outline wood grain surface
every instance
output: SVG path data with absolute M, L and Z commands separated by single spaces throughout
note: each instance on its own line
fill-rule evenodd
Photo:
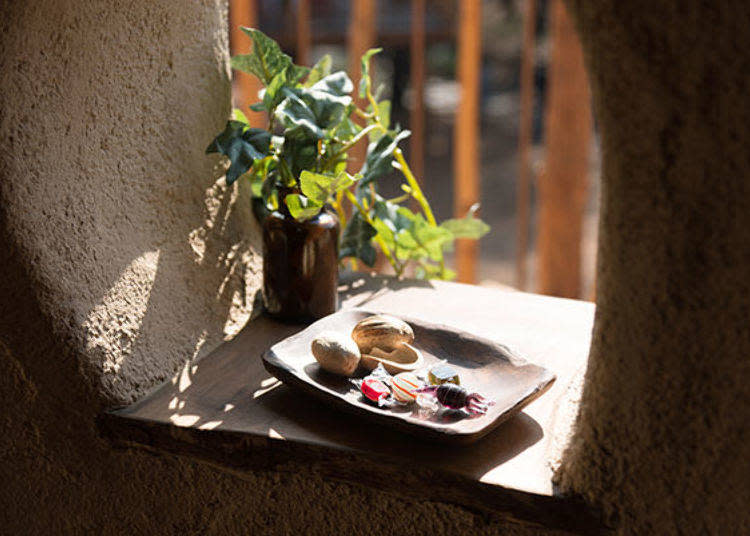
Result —
M 587 359 L 594 309 L 589 303 L 452 283 L 407 281 L 353 275 L 341 287 L 342 308 L 360 307 L 447 325 L 504 344 L 530 361 L 551 370 L 558 377 L 549 392 L 475 443 L 467 446 L 443 445 L 420 440 L 335 409 L 278 381 L 263 368 L 261 355 L 279 341 L 302 330 L 305 326 L 278 323 L 262 317 L 252 321 L 235 337 L 199 361 L 188 363 L 180 373 L 136 404 L 102 414 L 99 423 L 101 434 L 120 447 L 141 447 L 196 459 L 241 476 L 255 470 L 312 471 L 327 478 L 363 485 L 373 484 L 384 491 L 421 499 L 453 503 L 486 514 L 586 534 L 598 534 L 603 530 L 597 515 L 575 499 L 555 496 L 552 481 L 554 458 L 570 433 L 570 426 L 558 418 L 577 410 L 567 395 L 572 379 L 581 375 Z

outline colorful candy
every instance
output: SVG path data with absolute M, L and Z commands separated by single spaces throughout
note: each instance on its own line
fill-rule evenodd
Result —
M 377 403 L 379 407 L 385 404 L 391 392 L 387 385 L 382 381 L 376 378 L 369 377 L 362 380 L 360 388 L 361 392 L 367 399 Z
M 413 373 L 407 372 L 402 372 L 393 377 L 391 381 L 391 385 L 393 389 L 393 395 L 396 400 L 406 403 L 410 403 L 415 401 L 418 395 L 417 390 L 424 385 Z
M 436 365 L 431 368 L 428 373 L 428 379 L 430 384 L 435 385 L 440 385 L 446 383 L 453 383 L 460 386 L 460 379 L 457 371 L 452 367 L 446 363 L 443 362 Z
M 485 414 L 488 409 L 494 402 L 489 400 L 477 393 L 469 393 L 464 387 L 451 383 L 447 383 L 437 386 L 429 386 L 418 389 L 419 393 L 432 393 L 442 405 L 451 409 L 463 409 L 473 415 L 480 415 Z

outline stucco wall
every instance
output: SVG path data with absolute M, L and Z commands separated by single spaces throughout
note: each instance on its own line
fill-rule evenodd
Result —
M 250 215 L 246 193 L 224 187 L 217 159 L 208 159 L 202 151 L 229 114 L 226 5 L 220 1 L 52 1 L 4 3 L 0 6 L 0 209 L 0 401 L 0 534 L 244 534 L 418 533 L 431 532 L 533 534 L 537 531 L 508 523 L 490 523 L 455 506 L 400 501 L 382 493 L 323 481 L 315 475 L 256 474 L 241 479 L 192 462 L 134 452 L 116 452 L 95 436 L 94 419 L 103 408 L 132 401 L 235 331 L 252 313 L 259 282 L 258 230 Z
M 132 400 L 237 329 L 251 314 L 259 280 L 257 230 L 236 190 L 226 190 L 202 148 L 228 115 L 229 89 L 226 61 L 226 8 L 222 3 L 137 0 L 123 3 L 51 0 L 0 6 L 0 304 L 0 533 L 14 534 L 399 533 L 535 534 L 536 530 L 507 523 L 489 523 L 459 508 L 442 504 L 403 502 L 377 492 L 323 481 L 314 475 L 256 474 L 240 479 L 194 463 L 132 452 L 115 452 L 95 437 L 94 418 L 102 408 Z M 560 485 L 601 505 L 625 534 L 738 533 L 748 525 L 748 352 L 749 219 L 750 65 L 750 14 L 744 3 L 608 2 L 573 2 L 591 74 L 604 158 L 596 330 L 577 437 L 560 471 Z
M 750 518 L 750 214 L 750 3 L 740 2 L 571 1 L 581 31 L 601 132 L 603 165 L 596 322 L 577 435 L 560 474 L 562 486 L 600 504 L 626 534 L 749 534 Z

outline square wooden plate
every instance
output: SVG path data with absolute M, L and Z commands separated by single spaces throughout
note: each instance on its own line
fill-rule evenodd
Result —
M 545 368 L 526 362 L 501 344 L 446 326 L 431 324 L 422 320 L 400 317 L 412 326 L 415 336 L 414 345 L 423 353 L 427 367 L 444 359 L 459 372 L 462 385 L 472 392 L 477 392 L 495 401 L 485 416 L 469 417 L 462 411 L 444 411 L 429 419 L 420 418 L 413 405 L 396 408 L 379 408 L 365 400 L 348 379 L 331 374 L 321 369 L 311 353 L 311 341 L 323 330 L 333 330 L 350 333 L 357 322 L 375 313 L 357 309 L 349 309 L 340 311 L 315 322 L 302 331 L 278 343 L 263 354 L 263 362 L 266 369 L 281 381 L 313 395 L 339 409 L 429 440 L 444 442 L 469 443 L 479 439 L 547 391 L 555 380 L 555 375 Z

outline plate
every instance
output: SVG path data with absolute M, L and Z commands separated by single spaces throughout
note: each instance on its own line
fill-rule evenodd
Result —
M 399 317 L 410 324 L 415 334 L 414 346 L 422 352 L 427 368 L 444 359 L 458 371 L 462 385 L 470 391 L 479 393 L 495 402 L 485 415 L 470 417 L 463 411 L 442 411 L 428 419 L 421 417 L 414 405 L 391 408 L 379 408 L 368 401 L 355 389 L 349 379 L 331 374 L 321 369 L 310 351 L 311 341 L 323 330 L 333 330 L 349 334 L 357 322 L 376 313 L 360 309 L 350 309 L 340 311 L 317 321 L 302 331 L 272 346 L 262 357 L 265 368 L 282 382 L 312 395 L 341 410 L 382 425 L 392 427 L 427 440 L 452 443 L 470 443 L 477 440 L 520 411 L 550 388 L 556 376 L 547 369 L 527 362 L 504 345 L 453 328 L 399 315 Z M 362 371 L 358 376 L 364 376 L 368 371 Z

